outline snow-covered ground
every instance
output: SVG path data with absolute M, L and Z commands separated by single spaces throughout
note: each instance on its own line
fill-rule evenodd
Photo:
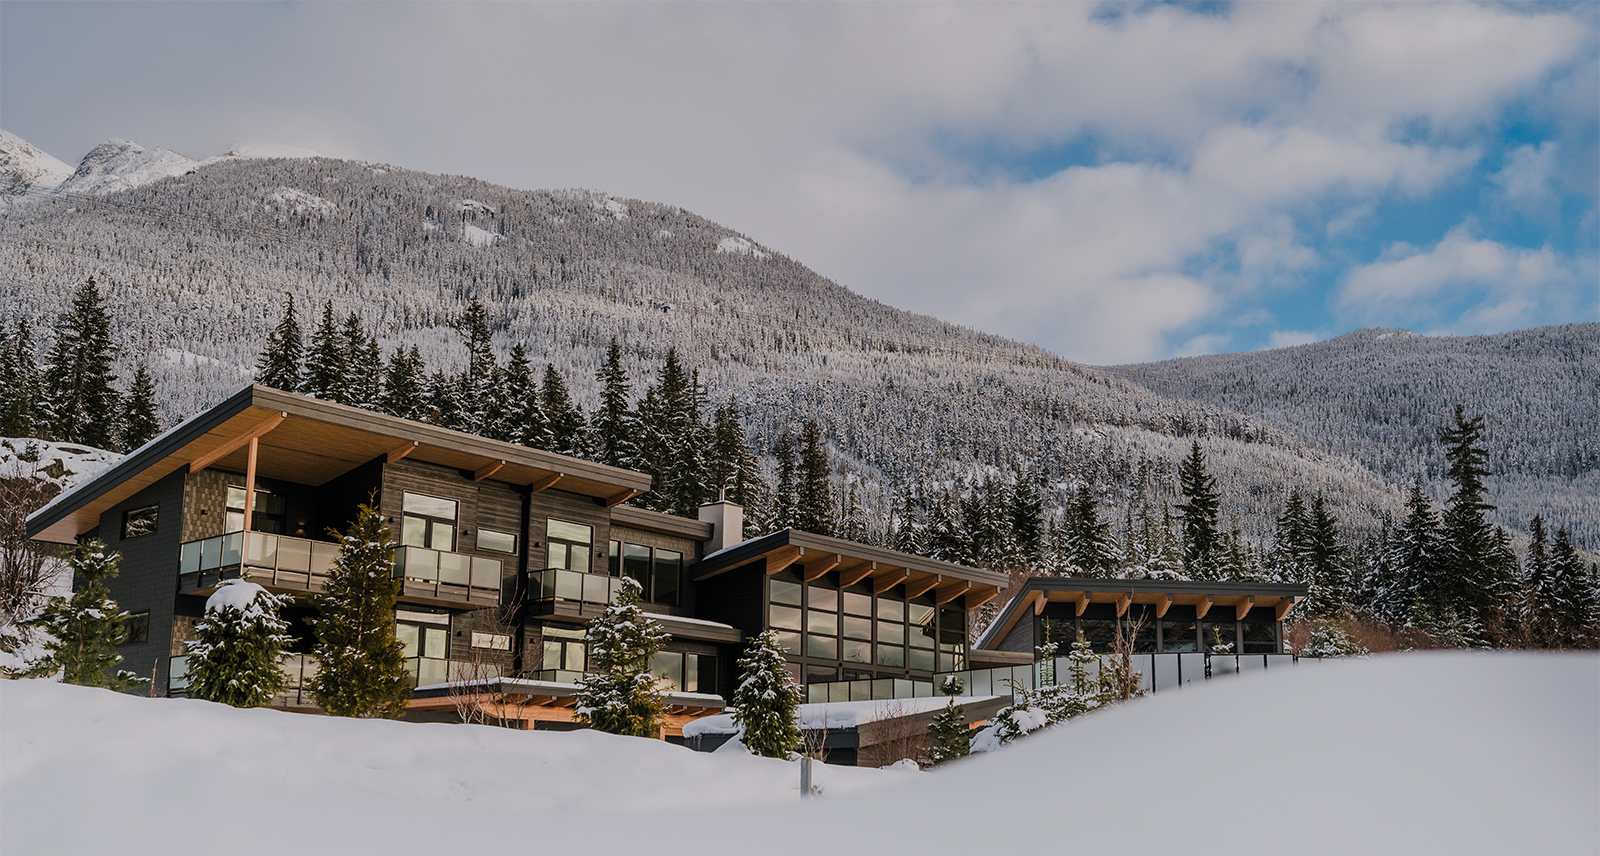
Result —
M 1222 854 L 1482 853 L 1593 854 L 1600 851 L 1600 656 L 1458 653 L 1398 655 L 1235 677 L 1109 709 L 929 774 L 823 768 L 821 798 L 798 799 L 796 765 L 723 752 L 701 755 L 665 743 L 590 733 L 511 732 L 476 726 L 351 721 L 264 711 L 237 711 L 199 701 L 142 699 L 36 681 L 0 683 L 0 852 L 22 854 L 136 853 L 433 852 L 439 848 L 674 853 L 720 848 L 769 854 L 876 853 L 1121 852 L 1131 847 Z
M 28 477 L 51 482 L 64 491 L 96 474 L 120 460 L 121 454 L 80 444 L 51 442 L 28 438 L 0 438 L 0 478 Z

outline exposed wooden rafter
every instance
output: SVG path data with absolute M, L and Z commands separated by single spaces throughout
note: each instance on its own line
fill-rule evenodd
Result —
M 914 598 L 922 596 L 939 585 L 942 579 L 938 574 L 927 574 L 921 578 L 907 582 L 905 586 L 905 595 L 908 600 Z
M 189 464 L 189 473 L 195 473 L 205 469 L 255 439 L 259 438 L 279 425 L 288 416 L 287 412 L 278 412 L 264 418 L 240 434 L 229 439 L 215 449 L 198 457 Z
M 1163 618 L 1173 604 L 1174 600 L 1174 595 L 1169 593 L 1158 598 L 1155 603 L 1156 609 L 1156 616 L 1158 619 Z
M 1048 599 L 1043 592 L 1036 592 L 1032 595 L 1033 603 L 1033 612 L 1035 616 L 1041 615 Z
M 636 490 L 624 490 L 605 499 L 604 503 L 606 507 L 614 507 L 644 492 Z
M 897 569 L 890 569 L 873 577 L 873 590 L 874 594 L 880 595 L 890 590 L 909 579 L 910 573 L 908 569 L 901 568 Z
M 1275 610 L 1276 620 L 1281 621 L 1285 618 L 1286 614 L 1295 606 L 1299 598 L 1289 597 L 1282 597 Z
M 1202 619 L 1206 616 L 1214 601 L 1214 596 L 1210 595 L 1206 595 L 1196 604 L 1197 619 Z
M 959 580 L 941 586 L 936 589 L 935 596 L 936 604 L 941 605 L 945 604 L 968 592 L 972 587 L 971 581 Z
M 1082 616 L 1086 610 L 1090 602 L 1089 596 L 1087 592 L 1079 592 L 1074 600 L 1075 611 L 1075 615 Z
M 386 459 L 387 463 L 394 463 L 405 458 L 413 452 L 419 446 L 418 441 L 412 440 L 395 447 L 386 453 Z
M 842 557 L 838 554 L 823 554 L 821 557 L 806 563 L 802 567 L 802 579 L 806 582 L 817 580 L 840 564 Z
M 861 560 L 839 570 L 841 588 L 847 587 L 858 584 L 877 570 L 876 562 Z
M 965 602 L 965 609 L 970 610 L 977 609 L 996 597 L 998 593 L 998 587 L 984 585 L 966 593 Z
M 1236 607 L 1236 620 L 1242 620 L 1254 605 L 1255 601 L 1255 596 L 1247 596 L 1240 601 Z
M 802 547 L 790 545 L 778 549 L 768 554 L 765 558 L 765 571 L 767 575 L 777 574 L 799 560 L 803 553 Z
M 499 460 L 488 463 L 474 471 L 473 478 L 474 481 L 481 481 L 496 473 L 505 466 L 506 461 Z

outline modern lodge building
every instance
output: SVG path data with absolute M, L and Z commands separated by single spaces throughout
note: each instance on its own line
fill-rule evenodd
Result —
M 585 667 L 584 625 L 608 604 L 624 575 L 640 582 L 644 604 L 671 637 L 651 666 L 667 693 L 669 737 L 693 719 L 722 712 L 735 684 L 735 662 L 750 636 L 775 628 L 812 703 L 931 696 L 937 675 L 1032 665 L 1035 644 L 1081 630 L 1096 643 L 1131 612 L 1155 616 L 1147 629 L 1149 650 L 1197 653 L 1229 633 L 1243 654 L 1282 654 L 1281 620 L 1305 587 L 1105 580 L 1030 580 L 975 647 L 968 643 L 969 614 L 1000 594 L 1008 575 L 788 529 L 744 541 L 742 508 L 710 502 L 694 520 L 625 505 L 652 486 L 643 474 L 254 385 L 167 432 L 29 516 L 29 537 L 64 544 L 96 536 L 121 555 L 120 575 L 107 583 L 116 602 L 133 615 L 123 665 L 176 695 L 185 689 L 185 651 L 208 596 L 222 579 L 243 577 L 296 599 L 284 612 L 295 641 L 287 663 L 292 686 L 276 707 L 313 710 L 300 686 L 313 669 L 310 596 L 320 590 L 340 550 L 329 530 L 345 530 L 365 502 L 379 509 L 397 543 L 393 574 L 402 581 L 394 623 L 416 686 L 411 718 L 456 719 L 463 679 L 484 687 L 473 701 L 501 720 L 529 728 L 573 728 L 573 696 Z

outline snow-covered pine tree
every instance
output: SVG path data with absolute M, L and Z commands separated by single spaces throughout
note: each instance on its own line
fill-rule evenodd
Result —
M 1018 466 L 1014 469 L 1009 499 L 1010 529 L 1022 562 L 1030 566 L 1037 567 L 1042 565 L 1045 539 L 1043 500 L 1031 477 Z
M 90 277 L 75 293 L 70 307 L 61 315 L 54 328 L 54 340 L 47 355 L 41 381 L 48 427 L 52 438 L 58 441 L 80 443 L 102 449 L 116 449 L 118 437 L 119 397 L 113 385 L 112 361 L 117 350 L 110 337 L 110 321 L 94 278 Z
M 826 451 L 820 428 L 815 420 L 808 420 L 803 427 L 800 440 L 799 480 L 796 513 L 795 528 L 820 535 L 829 536 L 835 534 L 834 505 L 831 486 L 831 466 Z
M 123 451 L 133 451 L 160 433 L 160 425 L 155 409 L 154 398 L 155 392 L 152 380 L 145 366 L 141 363 L 136 369 L 124 402 L 124 411 L 120 424 L 121 435 L 120 446 Z
M 843 505 L 838 516 L 841 523 L 839 537 L 859 543 L 865 543 L 868 539 L 868 523 L 858 495 L 858 482 L 852 478 L 847 484 Z
M 474 296 L 457 326 L 467 346 L 468 358 L 466 369 L 461 379 L 462 411 L 462 430 L 487 437 L 494 420 L 495 401 L 503 394 L 496 387 L 498 365 L 492 350 L 491 336 L 486 311 L 482 303 Z
M 294 296 L 286 292 L 283 319 L 268 335 L 265 346 L 258 361 L 257 382 L 263 385 L 291 392 L 299 391 L 303 382 L 303 369 L 304 353 L 303 338 L 296 314 Z
M 791 675 L 775 630 L 767 629 L 753 638 L 738 662 L 741 676 L 729 709 L 735 723 L 742 731 L 742 741 L 752 754 L 764 757 L 786 758 L 800 747 L 801 741 L 798 718 L 802 692 Z
M 1065 519 L 1072 572 L 1075 576 L 1098 577 L 1108 576 L 1117 564 L 1108 525 L 1100 521 L 1098 503 L 1090 484 L 1084 482 L 1079 484 Z
M 612 466 L 627 468 L 632 466 L 639 453 L 638 442 L 638 421 L 630 405 L 631 381 L 622 365 L 620 345 L 614 336 L 607 349 L 605 359 L 597 374 L 597 379 L 601 385 L 600 403 L 591 418 L 589 446 L 595 461 Z
M 1343 615 L 1348 609 L 1349 590 L 1347 570 L 1345 564 L 1346 550 L 1339 540 L 1336 522 L 1327 509 L 1323 493 L 1319 490 L 1312 498 L 1306 524 L 1306 568 L 1310 590 L 1304 612 L 1311 617 L 1332 618 Z
M 383 364 L 376 338 L 367 335 L 357 314 L 352 312 L 347 317 L 342 329 L 341 337 L 345 352 L 343 358 L 345 402 L 353 406 L 376 410 L 382 399 L 381 383 L 383 375 Z
M 540 401 L 540 391 L 524 347 L 519 343 L 514 345 L 503 368 L 493 409 L 493 426 L 490 436 L 504 441 L 536 448 L 547 443 L 547 431 Z
M 1277 528 L 1272 549 L 1268 559 L 1270 571 L 1277 582 L 1303 582 L 1311 578 L 1307 569 L 1307 557 L 1310 552 L 1308 532 L 1309 528 L 1308 514 L 1302 494 L 1297 488 L 1292 489 L 1277 520 Z
M 458 430 L 462 427 L 461 418 L 462 405 L 460 399 L 458 382 L 440 370 L 436 370 L 428 379 L 426 397 L 427 402 L 425 417 L 427 421 L 439 426 Z
M 947 490 L 933 507 L 927 533 L 926 547 L 930 556 L 939 560 L 961 564 L 972 564 L 975 560 L 970 539 L 963 519 L 957 507 L 958 500 Z
M 667 641 L 667 633 L 639 607 L 640 585 L 630 577 L 623 577 L 615 601 L 589 623 L 586 635 L 588 668 L 576 695 L 576 721 L 601 731 L 622 735 L 654 738 L 659 736 L 663 705 L 660 689 L 649 671 L 650 660 Z
M 777 461 L 777 480 L 772 497 L 770 530 L 797 527 L 799 495 L 798 484 L 798 467 L 794 437 L 786 430 L 777 440 L 773 453 Z
M 966 720 L 964 706 L 957 704 L 955 700 L 964 690 L 964 686 L 957 675 L 947 675 L 940 687 L 942 693 L 949 697 L 946 707 L 935 716 L 928 726 L 930 745 L 926 760 L 931 767 L 969 755 L 971 746 L 971 730 Z
M 1081 715 L 1099 707 L 1105 702 L 1098 676 L 1099 659 L 1080 632 L 1068 655 L 1068 668 L 1064 706 L 1069 718 Z
M 584 419 L 581 412 L 572 401 L 563 377 L 553 364 L 547 364 L 543 377 L 541 403 L 549 434 L 549 451 L 567 455 L 577 455 L 582 452 L 585 439 L 583 435 Z
M 345 387 L 347 377 L 346 364 L 347 350 L 342 332 L 334 315 L 331 299 L 325 302 L 321 321 L 312 336 L 311 344 L 306 357 L 306 367 L 301 392 L 324 400 L 347 404 L 347 391 Z
M 727 500 L 740 505 L 745 509 L 745 537 L 760 534 L 757 530 L 765 505 L 764 484 L 756 457 L 748 445 L 739 407 L 731 397 L 727 403 L 716 410 L 713 432 L 713 451 L 709 463 L 709 482 L 713 490 L 722 490 Z
M 42 632 L 44 656 L 14 675 L 21 677 L 59 677 L 64 683 L 127 690 L 148 681 L 125 671 L 112 671 L 123 659 L 116 649 L 125 640 L 127 615 L 111 597 L 104 581 L 117 576 L 119 555 L 108 550 L 101 541 L 95 539 L 77 545 L 68 563 L 74 586 L 73 594 L 50 600 L 36 617 L 20 623 L 21 627 Z
M 1447 474 L 1455 486 L 1443 516 L 1443 530 L 1448 550 L 1445 556 L 1442 602 L 1453 608 L 1459 618 L 1476 623 L 1482 631 L 1489 629 L 1484 624 L 1512 594 L 1514 581 L 1506 577 L 1503 568 L 1493 555 L 1493 533 L 1484 514 L 1495 507 L 1484 501 L 1486 490 L 1482 480 L 1489 474 L 1486 454 L 1480 443 L 1484 429 L 1483 416 L 1466 417 L 1462 405 L 1456 405 L 1452 424 L 1441 431 L 1440 437 L 1449 466 Z
M 1543 517 L 1536 514 L 1529 522 L 1530 540 L 1524 578 L 1521 617 L 1526 636 L 1537 644 L 1551 644 L 1556 633 L 1554 612 L 1550 607 L 1557 602 L 1558 596 L 1551 568 L 1548 537 Z
M 288 595 L 273 595 L 257 584 L 239 579 L 223 580 L 206 601 L 204 618 L 195 627 L 199 639 L 188 643 L 188 696 L 242 708 L 264 706 L 287 687 L 288 679 L 280 664 L 292 639 L 287 633 L 288 625 L 279 615 L 280 608 L 294 599 Z
M 1387 560 L 1376 567 L 1372 608 L 1380 618 L 1400 626 L 1418 624 L 1427 618 L 1418 611 L 1418 606 L 1437 602 L 1441 596 L 1445 545 L 1438 518 L 1418 481 L 1413 486 L 1407 498 L 1407 517 L 1392 534 L 1387 551 Z
M 1586 566 L 1577 552 L 1567 528 L 1563 525 L 1557 531 L 1550 557 L 1553 596 L 1550 608 L 1555 615 L 1556 637 L 1562 647 L 1594 647 L 1600 640 L 1600 593 L 1597 589 L 1596 571 L 1593 566 Z
M 1218 526 L 1219 498 L 1215 477 L 1207 474 L 1204 454 L 1198 441 L 1192 441 L 1191 454 L 1179 465 L 1180 489 L 1185 501 L 1178 505 L 1183 521 L 1183 570 L 1191 579 L 1212 579 L 1216 577 L 1220 542 Z
M 392 578 L 394 541 L 377 508 L 375 497 L 359 507 L 357 518 L 340 538 L 341 554 L 329 573 L 323 592 L 311 600 L 317 611 L 311 622 L 317 638 L 313 650 L 321 665 L 309 688 L 313 700 L 331 715 L 370 718 L 395 718 L 402 715 L 411 692 L 411 679 L 405 667 L 402 644 L 394 633 L 394 610 L 400 583 Z
M 26 321 L 19 319 L 13 331 L 0 344 L 0 436 L 16 438 L 41 436 L 46 433 L 42 428 L 41 380 L 31 330 Z
M 385 371 L 382 395 L 378 404 L 379 411 L 405 419 L 420 420 L 425 418 L 427 407 L 427 380 L 424 374 L 424 366 L 418 347 L 414 345 L 408 350 L 399 346 L 392 352 Z

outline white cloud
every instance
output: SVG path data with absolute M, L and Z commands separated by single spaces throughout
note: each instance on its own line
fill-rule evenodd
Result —
M 1539 213 L 1559 204 L 1557 198 L 1550 185 L 1555 172 L 1558 144 L 1548 139 L 1537 146 L 1524 145 L 1509 153 L 1501 170 L 1491 177 L 1491 181 L 1498 186 L 1511 204 L 1526 213 Z
M 1427 251 L 1400 242 L 1391 246 L 1380 260 L 1350 271 L 1339 290 L 1340 306 L 1363 320 L 1388 319 L 1388 323 L 1441 320 L 1446 326 L 1438 332 L 1483 332 L 1528 323 L 1545 290 L 1558 290 L 1572 283 L 1571 271 L 1548 246 L 1537 250 L 1513 247 L 1491 240 L 1474 238 L 1466 226 L 1458 226 Z M 1470 297 L 1478 300 L 1455 319 L 1448 316 L 1448 302 Z
M 1285 329 L 1273 331 L 1270 335 L 1267 343 L 1261 349 L 1271 349 L 1282 348 L 1312 343 L 1317 341 L 1321 338 L 1316 333 L 1298 330 Z

